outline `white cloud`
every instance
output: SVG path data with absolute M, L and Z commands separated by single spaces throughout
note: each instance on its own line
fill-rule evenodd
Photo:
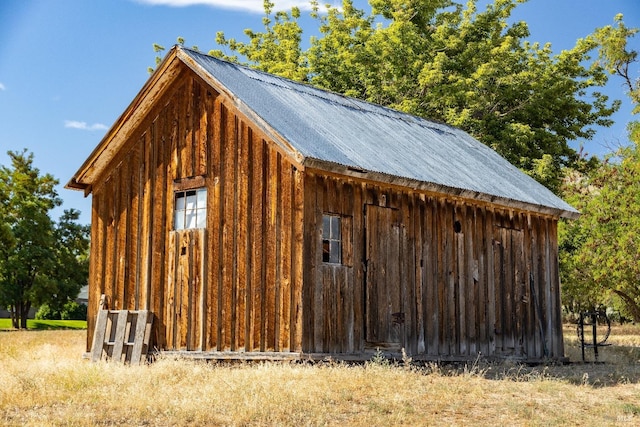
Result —
M 2 91 L 6 90 L 6 88 L 4 84 L 0 82 L 0 91 Z
M 184 7 L 196 5 L 203 5 L 220 8 L 246 11 L 254 13 L 264 13 L 264 0 L 137 0 L 138 2 L 152 5 L 156 5 L 176 7 Z M 294 6 L 304 10 L 310 10 L 310 0 L 275 0 L 275 10 L 289 10 Z M 324 5 L 326 1 L 318 3 Z
M 85 130 L 91 131 L 104 130 L 109 129 L 106 125 L 99 123 L 95 123 L 90 125 L 85 122 L 69 120 L 66 120 L 64 125 L 66 129 L 67 128 Z

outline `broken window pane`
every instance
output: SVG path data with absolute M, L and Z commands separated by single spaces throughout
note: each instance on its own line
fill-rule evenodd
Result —
M 323 217 L 322 242 L 323 250 L 323 262 L 337 264 L 341 264 L 341 249 L 342 245 L 340 229 L 341 231 L 341 225 L 340 216 L 336 215 L 331 215 L 325 214 Z

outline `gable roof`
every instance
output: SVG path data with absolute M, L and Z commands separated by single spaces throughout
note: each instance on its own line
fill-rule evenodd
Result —
M 169 53 L 154 75 L 67 186 L 71 188 L 85 188 L 89 182 L 83 182 L 90 167 L 95 166 L 99 156 L 113 156 L 114 147 L 109 148 L 110 141 L 126 126 L 125 120 L 135 115 L 135 107 L 153 99 L 167 82 L 162 73 L 171 74 L 170 64 L 177 60 L 185 64 L 212 86 L 232 99 L 238 109 L 257 125 L 300 165 L 430 191 L 440 192 L 564 217 L 577 217 L 577 211 L 542 185 L 512 165 L 493 150 L 459 129 L 356 99 L 329 92 L 176 46 Z

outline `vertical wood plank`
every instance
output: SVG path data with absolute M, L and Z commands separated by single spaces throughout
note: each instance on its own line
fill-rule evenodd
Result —
M 152 203 L 153 199 L 155 161 L 154 157 L 156 140 L 155 135 L 157 123 L 157 116 L 151 123 L 148 131 L 145 135 L 144 146 L 144 161 L 143 174 L 144 178 L 143 187 L 143 202 L 141 224 L 141 265 L 140 278 L 142 291 L 141 298 L 143 302 L 142 309 L 151 310 L 151 290 L 152 284 L 151 280 L 152 262 L 153 213 L 153 207 Z
M 293 319 L 291 315 L 292 289 L 292 250 L 293 230 L 291 226 L 293 219 L 293 202 L 294 191 L 292 171 L 292 166 L 282 157 L 280 161 L 281 189 L 279 199 L 281 201 L 279 222 L 280 221 L 279 231 L 281 242 L 279 250 L 280 254 L 280 265 L 281 287 L 279 307 L 279 339 L 278 348 L 282 351 L 288 351 L 292 348 L 291 337 L 291 323 Z
M 192 116 L 193 96 L 194 86 L 192 77 L 187 77 L 184 83 L 184 90 L 179 93 L 180 101 L 178 105 L 177 118 L 178 118 L 176 123 L 178 127 L 177 138 L 178 145 L 177 148 L 178 161 L 176 169 L 178 174 L 176 178 L 184 178 L 192 176 L 192 167 L 193 161 L 192 157 L 193 149 L 193 139 Z
M 90 261 L 91 273 L 89 277 L 89 285 L 87 326 L 88 330 L 87 339 L 87 349 L 88 351 L 93 340 L 93 335 L 101 295 L 105 294 L 105 271 L 108 257 L 106 251 L 107 222 L 105 220 L 108 216 L 103 188 L 94 193 L 92 204 L 92 219 L 91 240 L 92 244 Z
M 423 195 L 416 194 L 413 216 L 414 226 L 414 246 L 415 254 L 414 259 L 415 281 L 414 290 L 415 288 L 415 308 L 416 316 L 415 320 L 416 336 L 416 343 L 415 354 L 424 354 L 426 350 L 425 323 L 424 286 L 424 229 L 426 220 L 425 217 L 426 213 L 424 207 L 425 200 Z
M 105 184 L 104 193 L 106 197 L 105 203 L 106 213 L 106 249 L 105 254 L 106 262 L 104 286 L 106 295 L 109 303 L 109 308 L 115 308 L 116 291 L 115 288 L 117 261 L 116 245 L 113 244 L 117 236 L 116 231 L 116 198 L 116 188 L 113 184 L 117 177 L 110 176 Z
M 542 288 L 543 292 L 542 303 L 542 310 L 544 318 L 546 344 L 546 348 L 549 353 L 553 350 L 554 340 L 553 332 L 554 324 L 553 326 L 552 288 L 551 273 L 550 269 L 551 257 L 549 245 L 549 226 L 548 221 L 543 219 L 541 222 L 542 236 L 542 240 L 543 244 L 542 249 L 543 261 L 541 264 L 543 271 L 541 275 L 542 279 Z
M 117 198 L 116 223 L 116 245 L 115 249 L 116 263 L 116 269 L 114 286 L 115 290 L 114 295 L 116 308 L 121 309 L 127 309 L 126 283 L 128 278 L 128 270 L 126 262 L 128 249 L 128 231 L 127 226 L 128 222 L 129 174 L 128 162 L 123 162 L 118 168 Z
M 133 148 L 129 160 L 131 164 L 130 171 L 129 204 L 130 208 L 129 215 L 127 222 L 127 235 L 129 249 L 126 262 L 127 266 L 128 279 L 127 290 L 127 307 L 131 310 L 139 309 L 140 301 L 139 276 L 140 267 L 139 262 L 140 238 L 141 234 L 140 221 L 139 222 L 141 200 L 140 196 L 141 154 L 141 146 L 144 140 L 142 136 Z
M 303 258 L 305 261 L 303 265 L 303 286 L 302 290 L 303 318 L 303 326 L 302 345 L 303 351 L 314 352 L 316 348 L 315 343 L 315 301 L 317 277 L 317 261 L 316 250 L 318 235 L 316 220 L 316 197 L 317 193 L 316 188 L 317 184 L 315 175 L 305 171 L 302 178 L 304 183 L 303 188 L 304 227 Z
M 253 133 L 251 128 L 247 126 L 243 138 L 243 145 L 244 149 L 241 158 L 241 176 L 243 180 L 241 204 L 241 219 L 244 229 L 244 237 L 242 241 L 244 256 L 244 261 L 242 264 L 244 271 L 240 273 L 243 293 L 240 298 L 241 306 L 239 311 L 243 317 L 243 334 L 240 347 L 247 351 L 252 351 L 253 347 L 252 311 L 253 291 L 252 281 L 253 275 L 252 267 L 255 254 L 252 249 L 254 237 L 253 230 L 253 203 L 252 192 L 254 188 L 252 161 L 253 161 L 255 143 Z
M 446 238 L 444 234 L 445 220 L 445 208 L 441 200 L 435 199 L 434 206 L 437 215 L 435 223 L 435 229 L 437 245 L 434 249 L 437 257 L 437 273 L 435 283 L 437 287 L 437 307 L 436 311 L 439 315 L 437 336 L 438 340 L 436 347 L 438 350 L 438 354 L 444 355 L 449 354 L 449 343 L 448 345 L 449 335 L 447 329 L 447 300 L 448 276 L 447 269 L 448 265 L 447 256 Z
M 128 344 L 127 357 L 130 365 L 139 365 L 142 354 L 144 331 L 146 326 L 148 311 L 135 311 L 131 311 L 131 327 L 130 336 L 125 338 L 132 338 L 124 344 Z
M 485 252 L 487 256 L 486 266 L 487 265 L 487 316 L 486 325 L 488 329 L 488 338 L 489 346 L 488 355 L 494 355 L 496 352 L 496 330 L 497 329 L 495 288 L 496 278 L 495 257 L 497 248 L 494 233 L 494 228 L 495 218 L 493 209 L 487 209 L 487 215 L 485 223 L 485 233 L 486 239 Z
M 107 326 L 108 316 L 108 310 L 98 310 L 96 318 L 95 331 L 93 337 L 93 343 L 91 349 L 91 359 L 94 363 L 101 359 L 104 348 L 106 330 Z
M 235 299 L 236 313 L 235 343 L 237 349 L 246 349 L 247 333 L 247 306 L 246 301 L 248 293 L 248 278 L 250 270 L 249 232 L 250 212 L 248 208 L 250 204 L 248 181 L 250 173 L 249 160 L 249 152 L 250 140 L 249 129 L 246 123 L 240 122 L 238 127 L 237 170 L 237 189 L 235 213 L 237 232 L 236 252 L 237 264 L 236 291 Z
M 222 154 L 223 172 L 221 176 L 222 188 L 221 218 L 222 222 L 222 240 L 221 244 L 222 262 L 221 268 L 222 276 L 220 321 L 221 319 L 221 350 L 228 350 L 232 349 L 232 295 L 234 291 L 233 272 L 235 264 L 234 241 L 234 204 L 235 190 L 234 186 L 236 149 L 235 128 L 235 117 L 228 109 L 223 109 L 223 126 L 225 130 L 224 138 L 221 142 L 224 150 Z
M 304 202 L 304 174 L 300 171 L 294 168 L 293 175 L 293 210 L 292 227 L 293 241 L 291 249 L 292 271 L 291 316 L 291 351 L 302 351 L 303 345 L 303 301 L 304 269 L 304 260 L 303 256 L 304 246 L 304 231 L 305 227 Z
M 200 106 L 199 117 L 195 158 L 195 175 L 206 175 L 208 170 L 209 157 L 211 136 L 210 131 L 210 120 L 209 118 L 213 116 L 213 108 L 215 97 L 210 88 L 201 88 L 202 93 L 202 97 Z
M 505 229 L 501 227 L 495 226 L 495 242 L 496 242 L 494 259 L 496 282 L 495 296 L 496 334 L 496 350 L 502 354 L 506 351 L 505 344 L 505 338 L 507 334 L 505 318 L 506 314 L 505 305 L 505 301 L 507 297 L 507 289 L 505 289 L 505 283 L 507 275 L 508 253 L 509 253 L 506 240 Z
M 169 107 L 162 110 L 155 127 L 152 160 L 152 211 L 150 221 L 151 237 L 150 235 L 151 256 L 150 269 L 148 273 L 150 280 L 150 294 L 151 308 L 159 317 L 157 324 L 158 336 L 158 344 L 163 349 L 168 332 L 164 318 L 165 304 L 164 292 L 160 284 L 164 283 L 165 265 L 166 260 L 165 253 L 165 241 L 169 241 L 165 234 L 165 227 L 167 204 L 168 200 L 173 207 L 173 196 L 167 198 L 167 174 L 171 172 L 171 160 L 170 127 L 168 123 L 170 119 Z
M 401 312 L 405 312 L 405 321 L 401 324 L 402 332 L 401 344 L 409 355 L 416 354 L 418 340 L 416 318 L 416 274 L 415 263 L 416 259 L 415 248 L 416 243 L 415 234 L 415 225 L 414 221 L 415 213 L 415 198 L 413 193 L 404 192 L 402 197 L 403 225 L 401 239 L 402 252 L 403 254 L 400 260 L 401 276 L 401 280 L 402 286 L 400 304 Z
M 277 154 L 274 149 L 267 145 L 266 150 L 267 167 L 266 186 L 266 203 L 267 203 L 265 232 L 266 246 L 266 278 L 265 299 L 263 303 L 265 306 L 264 314 L 265 328 L 265 351 L 273 351 L 275 347 L 276 290 L 279 285 L 277 282 L 278 278 L 276 274 L 277 258 L 276 246 L 278 237 L 276 228 L 278 199 L 277 199 L 279 178 L 277 174 Z
M 321 176 L 316 176 L 314 188 L 316 195 L 313 214 L 314 216 L 312 232 L 308 234 L 311 239 L 313 262 L 314 268 L 312 285 L 314 288 L 312 303 L 314 341 L 313 342 L 313 351 L 320 352 L 325 351 L 324 336 L 324 326 L 325 322 L 324 315 L 324 296 L 323 279 L 321 266 L 322 260 L 322 251 L 321 247 L 322 237 L 322 219 L 325 195 L 324 190 L 324 182 Z
M 486 242 L 492 238 L 487 235 L 487 231 L 486 220 L 487 222 L 486 208 L 478 208 L 474 228 L 478 234 L 475 242 L 476 252 L 476 258 L 478 261 L 478 280 L 477 285 L 478 289 L 477 310 L 477 321 L 478 345 L 477 350 L 483 355 L 489 355 L 488 320 L 487 315 L 488 299 L 487 295 L 488 285 L 488 275 L 487 260 L 488 256 L 486 248 L 490 247 Z
M 136 239 L 137 253 L 135 264 L 136 297 L 136 310 L 148 310 L 148 290 L 146 286 L 147 280 L 147 265 L 148 241 L 147 237 L 149 233 L 147 226 L 148 211 L 147 182 L 147 172 L 148 168 L 147 153 L 147 142 L 149 139 L 150 129 L 147 129 L 140 141 L 137 185 L 136 189 L 138 196 L 136 226 L 136 231 L 138 238 Z
M 364 324 L 365 314 L 364 310 L 365 304 L 364 297 L 365 263 L 365 250 L 364 245 L 365 241 L 364 230 L 364 205 L 363 195 L 365 184 L 361 184 L 353 183 L 353 189 L 354 193 L 353 198 L 353 225 L 352 229 L 353 243 L 353 281 L 352 285 L 353 289 L 353 317 L 354 318 L 352 351 L 356 352 L 364 350 Z
M 275 196 L 273 215 L 273 230 L 275 242 L 274 249 L 274 281 L 273 312 L 272 316 L 273 320 L 273 340 L 269 339 L 272 343 L 274 351 L 280 351 L 280 347 L 281 341 L 280 337 L 282 324 L 282 314 L 283 288 L 284 286 L 282 248 L 283 241 L 282 230 L 282 222 L 283 214 L 282 209 L 283 183 L 282 158 L 279 152 L 274 152 L 270 169 L 275 179 L 272 196 Z
M 148 325 L 153 317 L 152 313 L 148 311 L 139 311 L 137 314 L 135 329 L 134 341 L 134 345 L 131 353 L 130 364 L 135 366 L 140 364 L 143 350 L 146 355 L 146 349 L 144 348 L 145 340 L 145 333 Z
M 456 205 L 454 217 L 455 224 L 454 229 L 457 230 L 460 226 L 460 231 L 455 233 L 454 237 L 456 246 L 454 260 L 455 269 L 457 273 L 456 281 L 457 285 L 455 290 L 457 330 L 458 341 L 456 351 L 457 354 L 464 355 L 468 355 L 468 346 L 466 325 L 467 305 L 467 283 L 466 269 L 467 257 L 465 241 L 468 237 L 465 235 L 466 211 L 464 206 Z
M 436 248 L 440 247 L 438 239 L 437 225 L 438 215 L 437 203 L 432 198 L 428 198 L 427 203 L 425 207 L 424 254 L 423 258 L 425 279 L 424 280 L 424 308 L 426 344 L 426 352 L 430 355 L 436 355 L 440 353 L 438 347 L 440 332 L 440 324 L 439 319 L 441 315 L 439 308 L 439 275 L 441 257 L 439 256 L 439 252 Z
M 269 186 L 269 174 L 270 172 L 268 160 L 269 156 L 269 147 L 266 141 L 263 140 L 261 146 L 260 164 L 261 166 L 261 208 L 260 212 L 261 232 L 261 245 L 260 250 L 261 254 L 260 263 L 260 291 L 257 295 L 256 304 L 259 302 L 259 322 L 256 322 L 258 334 L 255 344 L 258 345 L 261 351 L 265 351 L 268 345 L 267 338 L 267 325 L 268 321 L 267 317 L 267 293 L 270 289 L 267 279 L 268 264 L 270 261 L 267 251 L 269 235 L 265 233 L 269 230 L 268 225 L 268 213 L 269 209 L 267 196 L 268 196 L 267 190 Z
M 445 305 L 446 319 L 445 325 L 447 325 L 446 332 L 447 341 L 445 345 L 448 350 L 446 354 L 456 354 L 459 343 L 459 339 L 458 330 L 459 320 L 456 315 L 457 303 L 456 305 L 455 260 L 455 241 L 453 235 L 453 217 L 452 212 L 453 208 L 453 204 L 447 202 L 443 225 L 444 225 L 443 235 L 444 239 L 446 282 L 447 285 Z
M 186 104 L 187 106 L 185 122 L 187 127 L 185 134 L 185 142 L 187 158 L 185 162 L 184 177 L 191 177 L 196 176 L 196 169 L 197 159 L 199 151 L 197 147 L 198 140 L 197 135 L 198 130 L 201 105 L 201 87 L 199 82 L 195 81 L 195 77 L 189 77 L 189 86 L 190 90 Z
M 515 243 L 515 276 L 514 283 L 515 287 L 514 296 L 514 304 L 515 308 L 514 312 L 515 320 L 515 339 L 516 355 L 521 356 L 526 355 L 526 351 L 523 353 L 525 320 L 524 300 L 526 300 L 525 291 L 525 272 L 526 270 L 524 254 L 524 241 L 520 215 L 518 215 L 518 222 L 517 229 L 513 230 Z
M 263 197 L 265 196 L 263 167 L 265 167 L 264 161 L 264 141 L 257 137 L 252 145 L 253 149 L 250 163 L 251 169 L 251 209 L 249 213 L 251 220 L 251 251 L 252 255 L 251 262 L 251 297 L 248 301 L 249 323 L 248 349 L 253 350 L 260 350 L 262 333 L 262 304 L 264 285 L 264 253 L 263 249 L 265 242 L 263 235 L 264 204 Z
M 501 267 L 504 271 L 502 283 L 502 307 L 503 349 L 507 354 L 512 354 L 515 348 L 515 333 L 514 329 L 515 325 L 514 307 L 513 305 L 515 282 L 515 253 L 513 233 L 507 228 L 502 228 L 501 233 L 504 253 L 503 264 Z
M 206 229 L 200 229 L 198 232 L 199 245 L 198 246 L 199 254 L 196 256 L 200 264 L 197 268 L 199 287 L 199 292 L 196 296 L 198 307 L 199 318 L 197 320 L 197 327 L 198 335 L 196 343 L 196 350 L 203 351 L 207 348 L 207 327 L 208 323 L 207 312 L 208 278 L 208 255 L 207 257 L 208 234 Z
M 175 333 L 176 333 L 176 297 L 175 286 L 177 271 L 176 242 L 178 238 L 177 232 L 171 232 L 168 237 L 169 239 L 169 248 L 170 248 L 167 259 L 167 272 L 166 287 L 164 292 L 166 296 L 165 318 L 166 330 L 166 345 L 168 349 L 177 349 Z
M 524 310 L 525 324 L 524 328 L 525 340 L 525 350 L 527 357 L 535 357 L 536 350 L 535 349 L 536 334 L 535 323 L 535 313 L 533 296 L 531 292 L 530 278 L 533 276 L 532 255 L 533 238 L 531 234 L 532 228 L 532 214 L 526 213 L 523 231 L 525 272 L 524 277 L 525 281 L 524 300 Z
M 179 296 L 180 300 L 179 309 L 180 313 L 179 326 L 179 340 L 181 349 L 194 350 L 193 342 L 194 320 L 195 315 L 194 310 L 193 292 L 194 284 L 194 262 L 196 258 L 195 250 L 196 244 L 193 239 L 197 235 L 191 230 L 185 230 L 180 232 L 181 238 L 181 243 L 180 252 L 177 256 L 179 260 L 178 264 L 179 268 L 178 283 L 178 288 L 176 292 Z
M 345 182 L 342 188 L 341 196 L 342 211 L 343 215 L 341 223 L 342 228 L 341 232 L 343 247 L 343 252 L 342 256 L 343 260 L 341 292 L 342 292 L 342 303 L 344 310 L 344 314 L 342 338 L 342 351 L 350 353 L 355 352 L 354 334 L 355 326 L 354 309 L 356 298 L 354 291 L 354 278 L 355 274 L 353 252 L 354 252 L 353 229 L 354 215 L 354 188 L 352 182 Z
M 478 298 L 477 274 L 478 264 L 476 254 L 474 250 L 475 234 L 474 219 L 475 221 L 475 208 L 467 206 L 465 209 L 465 215 L 463 228 L 465 237 L 465 256 L 466 294 L 461 296 L 466 300 L 466 330 L 468 346 L 466 355 L 478 355 L 476 325 L 477 313 L 476 309 Z
M 207 313 L 208 327 L 206 348 L 210 350 L 221 350 L 221 299 L 222 253 L 222 210 L 223 177 L 224 129 L 222 107 L 220 100 L 217 96 L 213 102 L 212 120 L 210 125 L 211 141 L 211 160 L 209 166 L 210 173 L 208 201 L 207 208 L 207 227 L 209 231 L 208 246 L 208 257 L 210 268 L 208 272 Z
M 117 322 L 113 348 L 111 356 L 116 361 L 120 362 L 122 358 L 122 354 L 125 340 L 126 329 L 128 324 L 127 319 L 129 314 L 128 310 L 119 310 L 117 313 Z
M 240 120 L 237 115 L 229 116 L 228 131 L 228 138 L 233 140 L 232 150 L 228 154 L 231 159 L 231 169 L 226 171 L 231 172 L 227 176 L 227 191 L 230 193 L 227 205 L 230 215 L 225 217 L 229 220 L 228 228 L 231 246 L 230 251 L 231 263 L 226 266 L 230 269 L 230 302 L 229 313 L 230 317 L 229 330 L 230 343 L 229 347 L 233 352 L 238 349 L 238 336 L 241 331 L 239 327 L 240 318 L 244 317 L 238 313 L 239 280 L 238 275 L 239 265 L 241 261 L 239 258 L 239 248 L 240 230 L 238 216 L 239 189 L 238 185 L 239 181 L 239 173 L 238 169 L 239 159 L 239 152 L 241 143 L 240 130 L 241 125 Z

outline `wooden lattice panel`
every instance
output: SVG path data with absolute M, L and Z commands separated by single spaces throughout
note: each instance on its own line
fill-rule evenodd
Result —
M 104 359 L 110 359 L 119 362 L 135 365 L 146 359 L 152 329 L 153 313 L 147 310 L 138 310 L 134 311 L 124 310 L 108 310 L 100 309 L 98 313 L 91 352 L 91 360 L 95 362 Z

